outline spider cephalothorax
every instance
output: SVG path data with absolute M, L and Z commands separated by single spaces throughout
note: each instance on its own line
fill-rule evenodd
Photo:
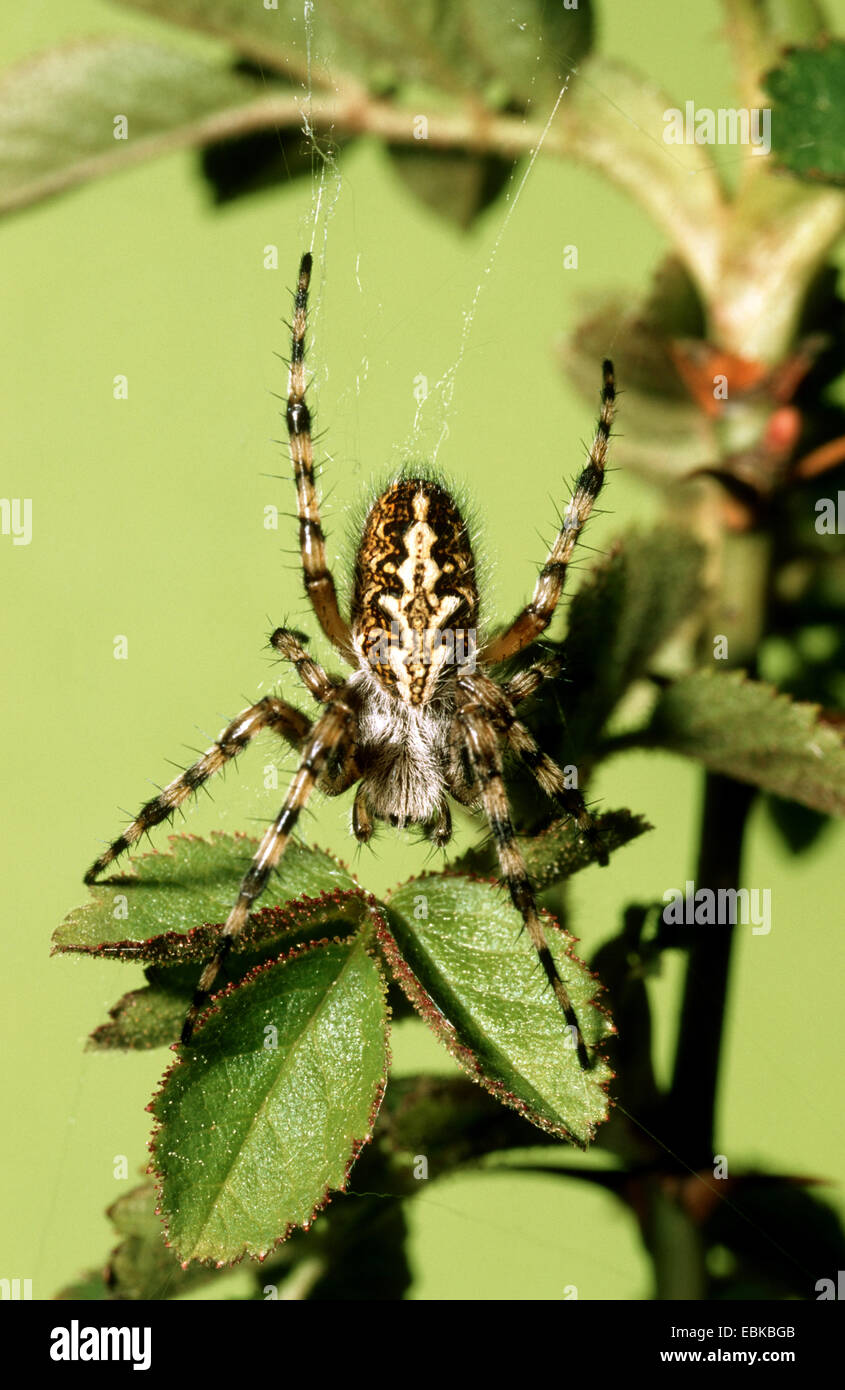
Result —
M 590 1063 L 571 1002 L 547 946 L 535 896 L 514 831 L 503 775 L 503 749 L 523 759 L 546 794 L 574 818 L 584 836 L 595 838 L 595 828 L 580 793 L 541 749 L 517 715 L 517 706 L 558 670 L 557 662 L 542 659 L 502 684 L 489 671 L 530 644 L 546 630 L 560 597 L 570 556 L 602 485 L 615 396 L 611 363 L 605 361 L 601 411 L 593 446 L 564 513 L 561 528 L 537 580 L 533 599 L 502 632 L 480 643 L 477 636 L 479 603 L 473 550 L 463 515 L 447 487 L 421 470 L 403 472 L 370 506 L 357 547 L 349 622 L 343 617 L 327 562 L 314 476 L 310 413 L 305 398 L 304 347 L 311 255 L 301 261 L 295 301 L 286 417 L 297 495 L 304 586 L 324 633 L 353 671 L 346 681 L 329 675 L 305 652 L 298 634 L 279 628 L 270 640 L 278 652 L 291 663 L 323 711 L 314 721 L 279 697 L 269 695 L 240 714 L 205 754 L 146 805 L 125 832 L 103 853 L 85 876 L 88 883 L 147 830 L 166 819 L 196 789 L 246 747 L 260 729 L 272 728 L 300 752 L 300 762 L 281 810 L 264 835 L 221 934 L 216 956 L 205 968 L 181 1037 L 188 1043 L 198 1011 L 206 1000 L 226 955 L 280 859 L 312 790 L 336 796 L 357 783 L 351 826 L 358 841 L 367 842 L 378 819 L 399 827 L 422 824 L 437 844 L 447 844 L 451 834 L 449 798 L 484 811 L 490 825 L 503 876 L 576 1041 L 582 1066 Z

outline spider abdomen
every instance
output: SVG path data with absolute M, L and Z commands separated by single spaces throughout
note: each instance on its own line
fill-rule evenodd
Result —
M 474 651 L 478 606 L 474 558 L 464 520 L 451 494 L 440 484 L 428 479 L 409 477 L 398 480 L 377 499 L 368 513 L 356 558 L 351 617 L 354 644 L 359 657 L 385 689 L 411 707 L 425 705 L 433 698 L 445 669 L 470 659 Z

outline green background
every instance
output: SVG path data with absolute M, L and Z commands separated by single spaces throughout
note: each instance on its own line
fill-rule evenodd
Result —
M 33 498 L 33 541 L 27 548 L 0 539 L 4 622 L 3 1041 L 6 1072 L 1 1275 L 33 1279 L 35 1298 L 47 1298 L 84 1267 L 101 1263 L 112 1237 L 103 1212 L 144 1167 L 150 1120 L 144 1109 L 170 1054 L 90 1055 L 84 1038 L 142 971 L 114 963 L 48 957 L 50 931 L 84 896 L 81 873 L 126 818 L 195 746 L 205 746 L 234 712 L 274 685 L 307 707 L 293 680 L 270 661 L 265 638 L 283 620 L 312 631 L 294 558 L 295 524 L 264 529 L 264 507 L 294 505 L 272 392 L 284 390 L 288 291 L 312 225 L 309 179 L 214 212 L 191 155 L 179 153 L 54 201 L 0 225 L 4 289 L 3 496 Z M 581 461 L 593 414 L 561 378 L 553 351 L 585 293 L 609 287 L 640 294 L 663 246 L 647 218 L 597 178 L 571 165 L 539 159 L 505 227 L 502 201 L 466 236 L 410 201 L 375 144 L 361 141 L 330 177 L 326 242 L 318 235 L 311 348 L 317 427 L 325 430 L 328 535 L 340 549 L 346 515 L 399 455 L 413 428 L 417 374 L 434 384 L 460 355 L 464 314 L 481 288 L 437 462 L 469 488 L 485 521 L 490 619 L 503 619 L 527 597 L 568 478 Z M 732 1171 L 752 1164 L 841 1181 L 845 1149 L 835 1095 L 841 1045 L 841 861 L 845 835 L 838 825 L 802 860 L 788 859 L 761 810 L 751 828 L 745 883 L 772 889 L 773 930 L 766 938 L 741 931 L 730 998 L 718 1133 Z M 574 1284 L 581 1298 L 648 1298 L 651 1274 L 632 1214 L 607 1195 L 574 1183 L 496 1174 L 428 1184 L 410 1211 L 417 1299 L 558 1299 Z M 700 774 L 675 758 L 630 756 L 607 765 L 593 788 L 604 804 L 642 811 L 658 829 L 575 882 L 573 920 L 586 956 L 615 931 L 627 901 L 654 898 L 693 875 Z M 600 41 L 606 52 L 640 66 L 675 96 L 713 107 L 736 104 L 716 0 L 681 7 L 663 0 L 604 0 Z M 74 36 L 138 32 L 217 53 L 219 49 L 92 0 L 31 4 L 6 8 L 0 26 L 7 63 Z M 186 814 L 188 831 L 256 829 L 277 810 L 293 758 L 265 740 Z M 317 804 L 305 836 L 342 854 L 376 893 L 424 867 L 429 850 L 383 830 L 373 851 L 356 852 L 347 832 L 349 798 Z M 653 494 L 618 470 L 586 543 L 601 552 L 623 528 L 656 515 Z M 669 1067 L 681 963 L 671 954 L 652 984 L 660 1076 Z M 453 1066 L 419 1022 L 397 1027 L 392 1048 L 399 1071 Z M 430 401 L 416 451 L 428 452 L 440 434 L 442 414 Z M 264 789 L 265 765 L 279 761 L 280 791 Z M 562 270 L 564 245 L 578 245 L 579 269 Z M 115 374 L 128 375 L 129 400 L 112 399 Z M 279 270 L 263 269 L 265 245 L 279 246 Z M 130 1182 L 112 1176 L 117 1155 L 129 1158 Z M 127 635 L 129 660 L 113 659 L 115 635 Z M 806 1270 L 808 1286 L 833 1270 Z

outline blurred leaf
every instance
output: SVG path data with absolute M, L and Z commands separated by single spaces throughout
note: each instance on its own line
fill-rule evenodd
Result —
M 215 1271 L 198 1265 L 186 1271 L 181 1268 L 172 1250 L 165 1245 L 160 1217 L 155 1214 L 156 1194 L 152 1183 L 147 1182 L 123 1194 L 106 1212 L 120 1241 L 111 1253 L 104 1270 L 90 1271 L 56 1295 L 56 1299 L 112 1301 L 134 1300 L 159 1301 L 175 1298 L 213 1278 Z
M 819 707 L 794 702 L 768 685 L 750 680 L 740 672 L 716 673 L 701 671 L 675 681 L 662 692 L 645 737 L 650 745 L 664 747 L 700 761 L 709 769 L 830 814 L 845 814 L 845 749 L 840 731 L 819 720 Z
M 81 1275 L 74 1281 L 65 1287 L 54 1296 L 57 1301 L 104 1301 L 111 1297 L 102 1272 L 97 1270 L 89 1270 Z
M 463 150 L 449 150 L 394 145 L 388 147 L 392 167 L 408 190 L 429 209 L 465 229 L 498 198 L 512 174 L 513 164 L 494 155 L 479 155 Z
M 556 684 L 566 712 L 565 747 L 575 751 L 575 762 L 595 749 L 600 733 L 618 703 L 633 682 L 647 674 L 653 658 L 685 619 L 692 617 L 704 597 L 702 573 L 704 548 L 686 533 L 665 524 L 645 533 L 632 532 L 587 576 L 572 600 L 568 632 L 563 648 L 563 674 Z
M 225 921 L 259 842 L 247 836 L 212 832 L 209 841 L 195 836 L 169 836 L 171 851 L 131 858 L 122 874 L 90 887 L 92 901 L 68 914 L 53 936 L 53 951 L 79 951 L 122 956 L 135 960 L 176 961 L 207 959 L 214 951 L 215 931 L 201 929 L 202 924 L 220 925 Z M 340 908 L 335 917 L 344 918 L 345 894 L 361 895 L 355 880 L 343 865 L 326 852 L 291 841 L 261 897 L 261 910 L 254 914 L 239 949 L 249 943 L 253 929 L 265 940 L 277 924 L 281 931 L 287 930 L 283 918 L 267 916 L 267 909 L 299 899 L 321 899 L 327 893 Z M 332 907 L 324 902 L 303 902 L 302 913 Z
M 792 854 L 801 854 L 812 846 L 830 823 L 829 817 L 797 802 L 787 800 L 774 796 L 765 796 L 764 801 L 770 822 L 774 827 L 783 846 Z
M 595 404 L 598 363 L 611 352 L 618 380 L 624 387 L 624 429 L 614 441 L 613 459 L 654 479 L 682 476 L 711 461 L 717 451 L 711 424 L 693 402 L 679 373 L 672 350 L 674 339 L 699 340 L 705 336 L 705 317 L 701 299 L 689 272 L 676 255 L 670 255 L 657 267 L 648 296 L 632 309 L 629 296 L 616 293 L 594 295 L 582 310 L 575 328 L 565 339 L 559 352 L 563 368 L 583 397 Z
M 172 1249 L 165 1244 L 161 1220 L 156 1214 L 156 1193 L 151 1183 L 145 1183 L 122 1196 L 107 1211 L 121 1240 L 110 1256 L 105 1276 L 108 1297 L 113 1299 L 161 1301 L 175 1297 L 206 1282 L 213 1277 L 213 1271 L 198 1265 L 186 1271 L 182 1269 Z
M 220 39 L 259 68 L 267 67 L 293 81 L 305 84 L 308 74 L 308 47 L 302 7 L 289 0 L 278 0 L 278 9 L 268 9 L 263 3 L 255 4 L 250 0 L 115 0 L 121 7 L 149 14 L 175 26 L 180 26 Z M 314 39 L 328 40 L 331 31 L 325 20 L 325 5 L 321 3 L 312 9 L 310 31 Z M 315 76 L 316 80 L 322 79 L 323 74 L 318 63 Z
M 644 1120 L 657 1101 L 658 1093 L 652 1058 L 652 1019 L 647 983 L 651 965 L 657 953 L 655 947 L 642 941 L 643 928 L 652 911 L 650 906 L 633 905 L 626 908 L 623 931 L 604 943 L 590 960 L 591 967 L 603 982 L 607 991 L 607 1000 L 620 1035 L 613 1055 L 618 1076 L 616 1098 L 626 1111 Z M 620 1111 L 618 1117 L 626 1127 L 631 1123 Z M 603 1131 L 602 1140 L 607 1141 L 607 1133 Z
M 516 836 L 535 890 L 540 890 L 567 878 L 596 861 L 601 850 L 611 853 L 652 828 L 644 818 L 622 809 L 604 814 L 596 819 L 596 842 L 588 842 L 571 819 L 565 818 L 554 822 L 538 834 L 529 836 Z M 490 874 L 498 868 L 498 862 L 493 842 L 471 849 L 450 865 L 450 873 Z
M 411 1286 L 413 1279 L 406 1249 L 409 1233 L 403 1202 L 399 1199 L 369 1192 L 360 1196 L 349 1195 L 333 1203 L 328 1221 L 320 1223 L 321 1249 L 311 1257 L 321 1265 L 306 1294 L 308 1301 L 378 1301 L 402 1299 Z
M 710 148 L 699 145 L 672 145 L 671 154 L 663 139 L 666 112 L 675 102 L 653 82 L 624 64 L 595 53 L 581 64 L 562 105 L 559 121 L 561 153 L 598 171 L 641 205 L 664 232 L 698 285 L 716 290 L 725 199 Z M 615 354 L 617 343 L 609 324 L 597 361 Z
M 258 83 L 185 53 L 166 49 L 149 42 L 121 37 L 86 40 L 37 56 L 8 70 L 0 76 L 0 212 L 16 209 L 89 180 L 178 149 L 199 146 L 224 133 L 268 122 L 259 116 L 266 90 Z M 127 138 L 116 138 L 115 121 L 120 116 L 127 118 Z
M 648 296 L 634 308 L 620 296 L 602 296 L 590 311 L 586 311 L 571 335 L 569 350 L 575 379 L 580 386 L 586 373 L 585 392 L 592 403 L 596 392 L 595 365 L 605 353 L 609 333 L 620 341 L 614 345 L 613 356 L 617 377 L 625 386 L 625 407 L 627 412 L 631 391 L 641 392 L 658 402 L 674 401 L 690 404 L 688 394 L 670 349 L 673 339 L 703 339 L 706 325 L 704 308 L 698 292 L 688 272 L 675 254 L 664 259 L 655 271 Z
M 775 103 L 772 115 L 773 154 L 780 164 L 805 181 L 845 186 L 845 42 L 838 39 L 826 39 L 811 47 L 793 48 L 784 56 L 781 66 L 768 73 L 764 80 L 764 87 Z
M 727 1199 L 714 1203 L 705 1227 L 708 1240 L 731 1251 L 739 1263 L 731 1281 L 735 1284 L 761 1282 L 768 1287 L 767 1298 L 797 1297 L 806 1300 L 817 1300 L 816 1282 L 823 1278 L 832 1279 L 836 1287 L 837 1272 L 845 1267 L 845 1235 L 839 1217 L 819 1196 L 803 1187 L 807 1179 L 748 1173 L 728 1182 Z M 730 1288 L 721 1288 L 720 1297 L 733 1297 Z
M 351 6 L 342 0 L 322 0 L 311 8 L 305 23 L 301 0 L 278 0 L 278 9 L 269 10 L 251 0 L 123 0 L 121 4 L 223 39 L 249 59 L 269 66 L 292 80 L 307 81 L 310 47 L 312 80 L 321 85 L 341 86 L 352 76 L 377 92 L 409 84 L 422 84 L 453 96 L 470 95 L 474 101 L 490 90 L 502 102 L 541 103 L 556 96 L 570 68 L 587 52 L 592 38 L 592 12 L 589 0 L 581 0 L 577 9 L 565 9 L 562 4 L 549 9 L 541 0 L 449 0 L 372 0 L 367 6 Z
M 553 1136 L 533 1126 L 526 1126 L 519 1115 L 501 1105 L 486 1091 L 463 1076 L 447 1077 L 414 1075 L 391 1079 L 374 1135 L 374 1142 L 409 1165 L 419 1155 L 424 1155 L 428 1163 L 428 1179 L 437 1179 L 460 1165 L 501 1150 L 549 1145 L 557 1141 Z
M 225 139 L 205 146 L 200 153 L 200 166 L 204 178 L 211 189 L 216 205 L 222 205 L 245 195 L 279 185 L 285 186 L 295 179 L 312 174 L 316 156 L 314 148 L 303 127 L 300 114 L 287 129 L 276 123 L 275 128 L 255 131 L 243 136 Z M 239 60 L 233 70 L 263 84 L 267 81 L 262 67 L 245 60 Z M 277 89 L 275 80 L 270 82 L 270 90 Z
M 539 966 L 520 917 L 503 892 L 492 884 L 458 876 L 442 875 L 414 879 L 391 894 L 388 912 L 389 931 L 379 927 L 378 938 L 394 973 L 427 1023 L 469 1074 L 503 1102 L 546 1131 L 585 1146 L 608 1113 L 607 1085 L 612 1072 L 600 1054 L 589 1072 L 582 1069 L 558 1003 Z M 600 986 L 571 951 L 572 941 L 549 919 L 545 925 L 546 940 L 568 990 L 588 1049 L 596 1047 L 613 1032 L 609 1017 L 593 1002 Z
M 761 0 L 750 0 L 758 11 L 766 32 L 775 44 L 785 46 L 807 41 L 824 33 L 827 23 L 823 0 Z M 723 0 L 727 8 L 733 8 L 733 0 Z M 742 0 L 746 5 L 749 0 Z
M 388 1061 L 386 991 L 380 970 L 360 933 L 354 940 L 308 947 L 257 969 L 248 979 L 217 996 L 196 1031 L 190 1048 L 183 1049 L 150 1107 L 159 1125 L 153 1140 L 153 1167 L 161 1183 L 161 1205 L 169 1238 L 181 1259 L 226 1263 L 267 1253 L 297 1226 L 307 1227 L 334 1191 L 344 1189 L 351 1165 L 370 1136 L 384 1086 Z

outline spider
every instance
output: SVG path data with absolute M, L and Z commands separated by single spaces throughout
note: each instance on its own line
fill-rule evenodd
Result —
M 420 469 L 406 467 L 372 504 L 364 523 L 355 563 L 349 621 L 340 612 L 335 582 L 328 565 L 315 483 L 310 411 L 306 403 L 305 340 L 312 256 L 302 255 L 295 295 L 286 417 L 296 490 L 304 587 L 322 630 L 353 673 L 346 679 L 328 675 L 303 649 L 301 634 L 279 627 L 270 643 L 293 667 L 322 710 L 314 720 L 279 697 L 270 694 L 236 716 L 212 747 L 142 808 L 135 819 L 84 875 L 88 884 L 147 831 L 168 818 L 201 785 L 247 747 L 259 731 L 270 728 L 300 752 L 300 762 L 278 816 L 266 830 L 221 932 L 216 955 L 204 968 L 180 1038 L 186 1045 L 227 955 L 290 840 L 299 816 L 315 788 L 333 797 L 356 785 L 351 831 L 361 844 L 370 840 L 376 819 L 400 828 L 419 823 L 440 847 L 452 836 L 449 798 L 487 814 L 503 877 L 576 1043 L 582 1066 L 589 1065 L 575 1012 L 545 939 L 534 892 L 515 833 L 503 777 L 502 745 L 523 760 L 543 790 L 595 845 L 599 860 L 608 861 L 580 791 L 567 785 L 561 770 L 541 749 L 517 715 L 517 706 L 560 670 L 557 660 L 542 658 L 501 684 L 489 671 L 528 646 L 547 629 L 561 596 L 572 551 L 603 484 L 615 399 L 613 364 L 604 361 L 600 414 L 594 440 L 529 603 L 504 630 L 475 647 L 479 603 L 474 556 L 465 520 L 447 486 Z

